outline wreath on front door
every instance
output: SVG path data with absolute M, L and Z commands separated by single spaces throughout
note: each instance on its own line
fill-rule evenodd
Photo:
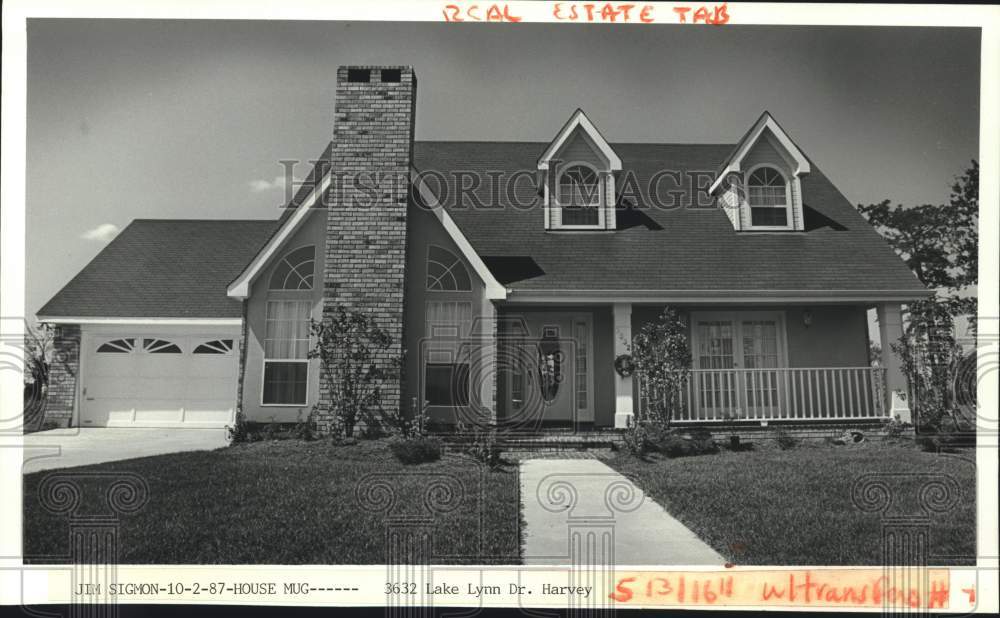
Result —
M 614 368 L 620 377 L 630 377 L 633 375 L 635 368 L 631 355 L 627 354 L 621 354 L 616 357 L 614 361 Z

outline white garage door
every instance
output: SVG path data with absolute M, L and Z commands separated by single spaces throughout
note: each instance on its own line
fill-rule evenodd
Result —
M 237 354 L 238 342 L 233 335 L 176 336 L 126 333 L 87 337 L 84 342 L 85 354 L 82 368 L 80 422 L 83 427 L 117 426 L 168 427 L 222 427 L 233 422 L 237 387 Z

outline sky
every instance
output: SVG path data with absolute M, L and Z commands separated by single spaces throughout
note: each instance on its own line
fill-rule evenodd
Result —
M 345 64 L 412 64 L 417 76 L 416 139 L 550 141 L 577 106 L 583 109 L 610 142 L 735 143 L 766 109 L 853 204 L 890 200 L 907 205 L 946 202 L 953 179 L 979 154 L 979 29 L 545 24 L 488 24 L 225 21 L 33 20 L 28 22 L 26 312 L 32 315 L 134 218 L 276 219 L 284 195 L 279 160 L 315 160 L 332 135 L 336 67 Z

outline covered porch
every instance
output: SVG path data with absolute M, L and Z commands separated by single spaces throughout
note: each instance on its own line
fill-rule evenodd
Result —
M 766 425 L 771 421 L 809 423 L 833 421 L 882 421 L 895 416 L 909 422 L 909 411 L 902 396 L 906 388 L 898 357 L 892 351 L 892 343 L 902 335 L 901 308 L 900 303 L 868 303 L 757 305 L 729 307 L 677 306 L 687 322 L 693 367 L 675 394 L 672 421 L 680 423 L 746 423 Z M 623 427 L 636 418 L 645 418 L 652 398 L 664 396 L 644 384 L 641 377 L 617 377 L 616 426 Z M 662 307 L 615 304 L 617 340 L 631 341 L 632 332 L 657 316 Z M 868 311 L 876 310 L 881 351 L 878 359 L 871 359 Z
M 677 423 L 766 425 L 770 423 L 879 422 L 895 416 L 907 422 L 910 414 L 903 399 L 905 384 L 898 360 L 890 345 L 901 336 L 900 302 L 761 303 L 737 305 L 690 303 L 671 303 L 685 321 L 693 366 L 675 397 L 672 420 Z M 496 407 L 498 425 L 508 428 L 558 426 L 577 428 L 625 428 L 637 419 L 646 418 L 651 399 L 662 395 L 645 386 L 640 376 L 620 375 L 614 368 L 616 357 L 629 353 L 633 334 L 659 316 L 666 304 L 643 302 L 616 302 L 595 304 L 498 306 Z M 882 354 L 874 363 L 870 361 L 868 310 L 877 310 Z

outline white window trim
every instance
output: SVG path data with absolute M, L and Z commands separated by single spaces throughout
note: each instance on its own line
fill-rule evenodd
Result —
M 715 193 L 728 175 L 733 172 L 740 173 L 742 160 L 761 137 L 766 128 L 776 137 L 786 153 L 794 159 L 796 167 L 793 174 L 797 177 L 810 173 L 811 167 L 807 158 L 775 120 L 766 110 L 760 117 L 746 136 L 740 143 L 736 151 L 724 168 L 718 175 L 708 191 L 710 195 Z
M 427 367 L 430 362 L 429 358 L 432 352 L 436 351 L 434 347 L 435 339 L 432 333 L 427 334 L 429 307 L 434 303 L 444 303 L 451 302 L 468 305 L 470 318 L 469 327 L 471 332 L 465 333 L 460 332 L 463 325 L 458 325 L 459 331 L 453 339 L 456 349 L 463 350 L 463 342 L 473 341 L 473 331 L 477 317 L 474 312 L 475 308 L 474 304 L 468 297 L 469 291 L 449 291 L 450 297 L 427 299 L 424 304 L 423 328 L 424 335 L 421 339 L 425 342 L 423 348 L 420 352 L 420 359 L 419 396 L 420 408 L 423 412 L 444 411 L 451 412 L 464 406 L 458 405 L 430 404 L 427 398 Z M 470 356 L 468 362 L 470 374 L 469 379 L 469 390 L 466 396 L 468 403 L 467 407 L 473 405 L 475 388 L 471 372 L 473 368 L 473 360 Z M 448 341 L 452 339 L 442 337 L 436 341 Z M 460 364 L 456 355 L 452 365 Z
M 266 299 L 265 304 L 265 316 L 264 341 L 262 347 L 262 353 L 260 389 L 259 397 L 260 407 L 275 408 L 300 408 L 308 406 L 311 382 L 309 366 L 311 358 L 301 359 L 269 359 L 266 354 L 266 304 L 273 302 L 304 302 L 309 304 L 309 318 L 312 319 L 313 308 L 311 299 L 301 299 L 288 298 L 286 299 Z M 294 403 L 287 404 L 281 403 L 265 403 L 263 398 L 265 386 L 266 366 L 268 362 L 289 362 L 304 363 L 306 367 L 306 377 L 305 400 L 302 404 Z M 286 293 L 296 291 L 282 290 Z M 297 292 L 307 293 L 302 290 Z M 311 335 L 309 338 L 311 343 Z
M 608 186 L 607 178 L 611 175 L 605 171 L 600 170 L 590 163 L 582 161 L 573 161 L 560 166 L 558 173 L 553 184 L 555 189 L 553 198 L 551 200 L 555 214 L 550 230 L 606 230 L 606 208 Z M 584 167 L 591 170 L 597 176 L 597 202 L 591 206 L 598 210 L 598 222 L 594 224 L 562 224 L 563 208 L 573 205 L 562 204 L 559 199 L 561 179 L 565 172 L 575 167 Z
M 741 210 L 745 211 L 747 225 L 743 229 L 747 231 L 787 231 L 796 229 L 794 219 L 795 205 L 793 201 L 793 193 L 791 189 L 792 181 L 781 169 L 769 163 L 762 163 L 749 168 L 743 176 L 742 181 L 744 183 L 743 200 L 741 204 Z M 753 226 L 752 214 L 750 202 L 750 193 L 749 180 L 753 173 L 762 168 L 769 168 L 779 174 L 784 181 L 786 202 L 785 207 L 787 224 L 783 226 Z M 770 208 L 779 209 L 779 205 L 773 206 L 756 206 L 760 208 Z
M 692 364 L 694 369 L 697 369 L 697 355 L 700 348 L 700 340 L 697 327 L 697 321 L 732 321 L 734 325 L 734 361 L 740 363 L 735 369 L 742 370 L 744 364 L 742 341 L 736 343 L 736 338 L 742 334 L 742 322 L 746 320 L 759 320 L 774 319 L 777 323 L 777 336 L 778 368 L 789 368 L 788 342 L 785 311 L 751 310 L 741 311 L 699 311 L 691 313 L 690 320 Z M 735 354 L 739 349 L 740 355 Z
M 592 122 L 581 109 L 577 109 L 543 153 L 537 163 L 537 170 L 549 170 L 551 159 L 558 153 L 577 127 L 581 128 L 589 137 L 600 152 L 609 161 L 609 166 L 612 171 L 622 170 L 621 160 Z

